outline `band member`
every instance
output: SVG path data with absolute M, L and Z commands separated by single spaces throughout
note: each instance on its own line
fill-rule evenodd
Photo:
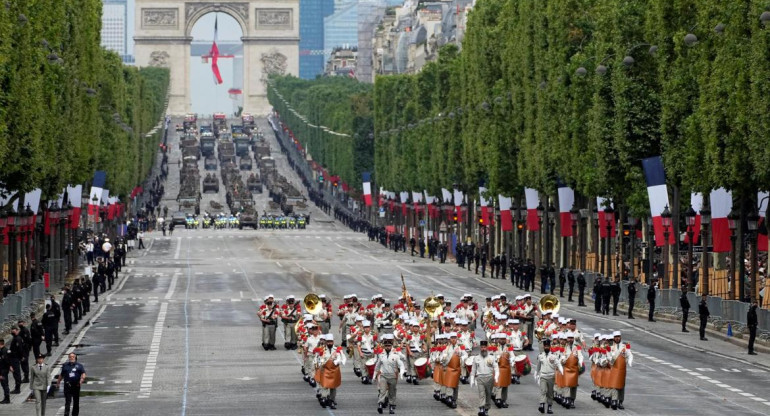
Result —
M 395 415 L 397 387 L 397 383 L 399 375 L 403 379 L 406 371 L 401 354 L 393 351 L 394 336 L 391 334 L 383 334 L 383 347 L 377 349 L 377 360 L 374 372 L 379 392 L 377 412 L 383 414 L 383 409 L 389 406 L 389 413 Z
M 456 332 L 449 333 L 450 342 L 447 346 L 442 355 L 441 362 L 444 372 L 443 377 L 444 385 L 447 389 L 447 394 L 444 403 L 451 408 L 457 408 L 457 401 L 459 381 L 461 371 L 461 367 L 465 361 L 468 353 L 463 345 L 458 344 L 458 337 Z M 449 391 L 451 388 L 451 397 Z
M 314 315 L 314 321 L 320 328 L 321 333 L 325 334 L 329 332 L 332 313 L 332 306 L 325 295 L 322 294 L 318 296 L 322 302 L 322 307 L 318 314 Z
M 358 337 L 357 343 L 358 353 L 363 363 L 365 363 L 372 358 L 375 344 L 377 340 L 377 335 L 372 332 L 371 322 L 366 319 L 363 323 L 363 332 Z M 371 384 L 368 373 L 364 373 L 361 377 L 363 384 Z
M 262 333 L 262 347 L 266 350 L 275 350 L 275 337 L 277 321 L 280 313 L 274 303 L 274 298 L 272 294 L 265 296 L 264 304 L 259 307 L 258 315 L 262 323 L 263 330 Z
M 609 358 L 611 367 L 610 374 L 609 388 L 611 388 L 611 406 L 613 410 L 623 409 L 624 396 L 626 373 L 626 366 L 632 366 L 633 360 L 633 354 L 631 353 L 630 344 L 621 342 L 621 335 L 620 331 L 616 331 L 612 334 L 613 338 L 613 345 L 612 345 Z
M 434 339 L 436 345 L 431 348 L 429 361 L 433 369 L 434 393 L 433 395 L 434 399 L 438 401 L 444 399 L 443 375 L 443 368 L 441 364 L 441 358 L 446 347 L 446 342 L 445 334 L 437 334 Z
M 281 319 L 284 326 L 284 334 L 285 340 L 284 347 L 288 350 L 292 350 L 297 348 L 297 335 L 295 330 L 295 326 L 301 314 L 301 308 L 300 304 L 296 303 L 294 294 L 286 297 L 286 303 L 281 307 L 280 314 Z
M 334 334 L 325 334 L 324 339 L 325 343 L 324 347 L 316 348 L 316 368 L 321 371 L 317 371 L 318 383 L 321 387 L 320 405 L 324 408 L 328 407 L 332 409 L 337 409 L 336 396 L 336 391 L 341 384 L 341 376 L 340 365 L 345 365 L 346 359 L 343 347 L 334 347 Z
M 564 375 L 562 379 L 563 385 L 563 390 L 562 395 L 564 396 L 562 404 L 565 408 L 575 408 L 575 402 L 578 384 L 578 379 L 584 368 L 583 355 L 582 349 L 575 341 L 575 334 L 569 330 L 566 334 L 567 341 L 562 355 L 562 362 L 564 370 Z
M 491 399 L 493 387 L 493 383 L 497 383 L 503 375 L 499 371 L 497 358 L 494 354 L 490 354 L 488 350 L 488 343 L 485 339 L 480 342 L 480 354 L 474 357 L 470 374 L 470 386 L 478 385 L 479 405 L 478 416 L 486 416 L 491 405 Z
M 313 352 L 318 346 L 322 339 L 322 335 L 318 326 L 311 322 L 307 324 L 308 334 L 304 340 L 302 348 L 303 364 L 303 380 L 309 383 L 313 388 L 317 385 L 316 380 L 312 377 L 315 371 L 314 364 L 314 357 Z
M 469 324 L 467 320 L 462 319 L 457 321 L 458 323 L 458 343 L 465 347 L 466 351 L 472 351 L 475 346 L 477 346 L 477 343 L 474 337 L 475 335 L 473 331 L 469 328 Z M 461 382 L 464 384 L 468 384 L 469 376 L 467 366 L 463 365 L 462 370 Z
M 497 344 L 497 351 L 495 355 L 496 365 L 499 370 L 499 377 L 496 377 L 493 390 L 493 394 L 495 405 L 499 408 L 509 408 L 507 401 L 508 393 L 508 387 L 510 386 L 512 378 L 512 369 L 514 366 L 514 358 L 513 347 L 506 345 L 507 337 L 506 333 L 500 333 L 493 336 L 494 340 Z
M 597 400 L 597 393 L 599 389 L 598 377 L 597 373 L 598 369 L 598 358 L 600 353 L 601 347 L 600 343 L 601 333 L 595 333 L 594 336 L 593 343 L 588 351 L 589 356 L 589 360 L 591 364 L 591 370 L 590 374 L 593 384 L 594 388 L 592 389 L 591 396 L 592 400 Z
M 411 330 L 406 337 L 407 344 L 405 349 L 407 354 L 408 368 L 408 373 L 406 376 L 406 381 L 415 385 L 419 385 L 419 379 L 415 367 L 415 361 L 425 356 L 427 346 L 425 341 L 425 337 L 420 330 L 420 325 L 419 321 L 413 320 L 410 324 Z
M 542 341 L 542 351 L 538 356 L 538 361 L 536 369 L 533 373 L 535 380 L 539 384 L 541 393 L 540 397 L 540 401 L 538 409 L 541 414 L 546 412 L 545 406 L 547 402 L 547 414 L 553 414 L 552 407 L 554 392 L 554 378 L 556 371 L 563 372 L 558 356 L 550 352 L 551 344 L 551 340 L 545 337 Z

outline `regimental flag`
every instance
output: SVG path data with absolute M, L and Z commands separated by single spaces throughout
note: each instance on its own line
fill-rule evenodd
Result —
M 574 190 L 559 181 L 558 184 L 558 193 L 559 203 L 560 219 L 561 237 L 572 237 L 572 221 L 570 211 L 572 210 L 574 203 Z
M 693 244 L 698 244 L 699 240 L 699 236 L 701 225 L 701 217 L 700 212 L 703 206 L 703 197 L 702 193 L 697 193 L 693 192 L 695 193 L 691 193 L 691 200 L 690 205 L 696 214 L 695 221 L 692 232 L 693 232 Z M 684 243 L 689 244 L 689 233 L 685 233 Z M 688 229 L 691 227 L 687 226 L 687 231 L 691 231 Z
M 485 198 L 484 194 L 487 192 L 487 188 L 479 186 L 479 194 L 481 210 L 481 217 L 483 224 L 487 225 L 491 225 L 490 217 L 489 200 Z
M 710 192 L 710 199 L 712 215 L 712 238 L 713 252 L 729 252 L 731 249 L 729 222 L 727 217 L 732 209 L 733 202 L 731 192 L 723 188 L 719 188 Z
M 463 222 L 463 212 L 462 205 L 464 201 L 464 196 L 462 191 L 455 189 L 453 192 L 454 202 L 457 218 L 457 222 L 459 223 Z
M 531 231 L 539 231 L 539 220 L 537 210 L 539 203 L 539 198 L 538 191 L 532 188 L 525 188 L 525 196 L 527 211 L 527 229 Z
M 757 200 L 758 202 L 758 213 L 760 217 L 760 221 L 758 229 L 759 230 L 757 243 L 758 247 L 758 251 L 768 252 L 768 228 L 766 215 L 768 204 L 768 192 L 758 192 Z
M 614 212 L 612 214 L 609 219 L 603 209 L 609 206 L 613 208 L 614 211 L 614 206 L 612 202 L 602 197 L 597 197 L 597 208 L 599 224 L 599 230 L 600 238 L 607 238 L 607 221 L 611 222 L 610 223 L 610 233 L 611 237 L 616 237 L 616 216 Z
M 215 18 L 214 39 L 209 54 L 212 60 L 211 66 L 214 78 L 214 82 L 218 85 L 223 83 L 223 79 L 222 79 L 218 65 L 219 52 L 217 44 L 218 34 L 218 20 L 216 16 Z
M 661 156 L 656 156 L 650 158 L 644 159 L 642 163 L 647 186 L 656 244 L 656 246 L 670 245 L 675 243 L 675 237 L 673 227 L 669 231 L 669 237 L 668 242 L 664 242 L 664 229 L 661 214 L 669 204 L 667 188 L 665 181 L 665 175 Z
M 512 200 L 510 197 L 506 197 L 499 195 L 498 197 L 500 209 L 500 216 L 502 231 L 513 231 L 513 219 L 511 210 L 512 204 Z
M 88 209 L 88 215 L 91 216 L 98 214 L 98 208 L 103 195 L 104 187 L 106 184 L 106 171 L 96 171 L 93 178 L 89 196 Z
M 73 209 L 72 211 L 72 215 L 70 219 L 70 229 L 77 229 L 79 225 L 81 214 L 82 185 L 69 186 L 68 184 L 67 189 L 68 200 Z
M 364 201 L 366 206 L 372 206 L 371 185 L 371 176 L 370 172 L 362 172 L 363 180 L 363 189 Z

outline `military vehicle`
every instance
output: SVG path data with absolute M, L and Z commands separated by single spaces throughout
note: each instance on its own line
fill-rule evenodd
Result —
M 213 132 L 216 137 L 219 137 L 222 132 L 227 133 L 226 116 L 224 113 L 214 113 L 213 118 Z
M 259 175 L 254 173 L 251 173 L 251 174 L 247 179 L 246 183 L 249 190 L 253 192 L 257 192 L 262 193 L 262 184 Z
M 194 133 L 196 129 L 197 131 L 197 114 L 191 113 L 187 113 L 183 121 L 183 128 L 185 132 L 192 130 Z
M 203 181 L 203 193 L 210 191 L 215 193 L 219 193 L 219 182 L 218 178 L 216 174 L 210 175 L 212 174 L 207 174 Z
M 224 139 L 226 140 L 220 140 L 217 145 L 217 151 L 219 160 L 221 164 L 228 162 L 236 163 L 236 157 L 234 143 L 230 140 Z
M 217 159 L 213 156 L 207 156 L 204 161 L 204 169 L 207 170 L 216 170 L 218 165 L 217 163 Z
M 245 227 L 251 227 L 256 230 L 259 226 L 259 220 L 257 211 L 255 210 L 253 206 L 245 206 L 240 213 L 239 218 L 239 229 L 243 229 Z
M 241 117 L 243 129 L 244 133 L 251 135 L 254 131 L 256 129 L 254 115 L 247 113 L 243 113 Z
M 264 156 L 259 161 L 259 169 L 262 180 L 265 184 L 273 180 L 276 171 L 275 168 L 275 160 L 269 156 Z
M 242 156 L 240 159 L 239 164 L 239 168 L 242 170 L 251 170 L 252 168 L 252 161 L 250 157 L 248 156 Z
M 270 148 L 269 143 L 265 140 L 255 140 L 253 147 L 253 151 L 255 155 L 255 159 L 259 162 L 263 157 L 270 157 Z
M 234 145 L 235 143 L 236 154 L 241 157 L 245 156 L 249 157 L 249 140 L 250 140 L 248 136 L 242 133 L 234 133 L 232 134 Z
M 205 156 L 209 156 L 214 154 L 215 148 L 216 139 L 213 134 L 212 127 L 210 126 L 202 126 L 200 136 L 200 147 L 201 153 Z M 204 127 L 208 128 L 204 131 Z

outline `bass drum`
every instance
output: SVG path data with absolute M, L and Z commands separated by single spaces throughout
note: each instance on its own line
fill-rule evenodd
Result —
M 419 380 L 426 378 L 427 373 L 426 368 L 427 370 L 427 362 L 428 362 L 427 358 L 423 357 L 422 357 L 415 360 L 414 365 L 417 376 Z

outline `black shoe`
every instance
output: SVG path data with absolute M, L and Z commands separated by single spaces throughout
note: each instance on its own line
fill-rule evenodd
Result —
M 336 402 L 332 401 L 330 405 L 329 406 L 330 409 L 337 409 L 337 405 Z
M 58 341 L 56 342 L 55 343 L 54 341 L 53 346 L 58 347 L 59 345 Z
M 10 404 L 10 400 L 9 397 L 6 397 L 4 400 L 0 401 L 0 404 Z
M 617 406 L 619 410 L 623 410 L 625 409 L 623 405 L 621 405 L 623 404 L 619 402 Z
M 502 402 L 501 407 L 504 408 L 508 408 L 509 406 L 510 405 L 506 402 Z
M 705 337 L 701 337 L 700 340 L 703 341 L 707 341 L 709 340 Z
M 628 319 L 636 319 L 632 316 L 629 316 Z
M 484 407 L 480 407 L 478 412 L 478 416 L 484 416 L 485 414 L 485 409 Z
M 611 404 L 611 408 L 614 410 L 617 410 L 618 408 L 618 404 L 617 400 L 612 400 Z
M 553 414 L 552 406 L 550 405 L 548 405 L 546 413 L 549 414 Z
M 603 402 L 603 403 L 605 407 L 606 408 L 610 408 L 611 402 L 609 399 L 605 399 Z
M 440 397 L 438 392 L 436 391 L 435 390 L 433 396 L 436 401 L 440 401 Z
M 26 384 L 29 383 L 29 380 L 27 377 L 23 378 L 22 383 L 22 384 Z
M 494 403 L 497 408 L 501 408 L 502 407 L 502 403 L 501 400 L 497 399 L 494 399 Z
M 691 332 L 685 328 L 683 328 L 681 332 L 686 333 Z
M 419 385 L 419 381 L 417 377 L 413 377 L 412 382 L 413 385 Z
M 20 389 L 21 388 L 17 387 L 12 391 L 9 393 L 13 394 L 20 394 Z
M 453 400 L 450 399 L 450 402 L 449 407 L 453 409 L 456 409 L 457 407 L 457 403 Z
M 747 354 L 750 355 L 757 355 L 757 353 L 753 351 L 751 351 Z
M 383 407 L 382 403 L 378 403 L 377 411 L 380 415 L 381 414 L 383 413 Z
M 309 377 L 305 375 L 304 377 L 303 375 L 303 381 L 308 382 L 309 382 L 310 378 Z
M 321 399 L 321 395 L 320 391 L 316 393 L 316 398 L 320 401 Z
M 317 384 L 314 378 L 310 378 L 310 379 L 309 383 L 311 387 L 315 388 L 317 385 Z
M 391 405 L 389 408 L 389 414 L 395 414 L 395 405 Z
M 320 400 L 320 404 L 322 408 L 326 408 L 327 406 L 327 399 L 325 398 L 321 398 Z
M 541 413 L 545 413 L 545 405 L 544 403 L 540 403 L 538 409 L 539 412 Z
M 656 322 L 656 320 L 654 319 L 648 319 L 649 322 Z
M 592 400 L 597 400 L 596 391 L 594 390 L 592 390 L 591 395 L 590 394 Z

